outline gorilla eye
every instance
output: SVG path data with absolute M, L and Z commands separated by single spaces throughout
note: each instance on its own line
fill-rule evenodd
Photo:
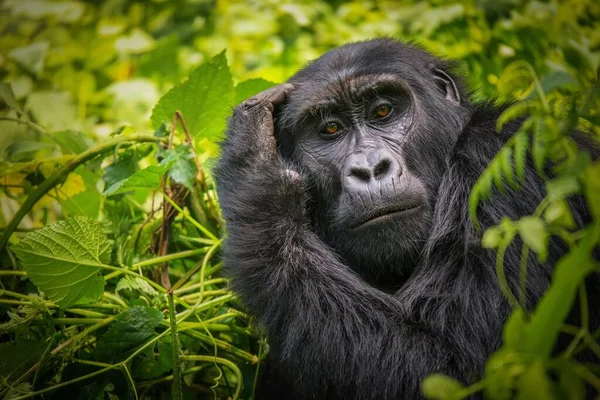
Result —
M 387 104 L 381 104 L 376 107 L 374 111 L 373 116 L 375 118 L 382 118 L 386 117 L 390 114 L 392 109 L 391 105 Z
M 338 133 L 340 130 L 341 132 L 341 127 L 337 122 L 329 121 L 331 122 L 327 122 L 324 128 L 324 133 L 330 135 L 332 135 Z

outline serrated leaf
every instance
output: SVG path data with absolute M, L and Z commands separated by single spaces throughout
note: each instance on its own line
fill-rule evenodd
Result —
M 521 218 L 518 224 L 520 234 L 522 239 L 532 250 L 538 254 L 538 258 L 542 261 L 546 259 L 548 250 L 548 233 L 544 224 L 543 221 L 536 217 L 530 216 Z
M 462 384 L 454 379 L 441 374 L 433 374 L 426 377 L 421 384 L 421 390 L 424 396 L 428 399 L 443 399 L 450 398 L 465 388 Z
M 159 294 L 152 286 L 142 279 L 138 277 L 130 276 L 126 276 L 119 280 L 115 289 L 115 293 L 119 294 L 119 291 L 126 290 L 139 291 L 147 294 L 151 296 L 155 296 Z
M 65 308 L 77 303 L 88 303 L 97 300 L 103 293 L 105 282 L 100 273 L 102 266 L 107 264 L 110 259 L 110 244 L 98 223 L 90 218 L 82 217 L 74 217 L 65 221 L 61 221 L 47 226 L 38 231 L 29 233 L 16 245 L 11 248 L 19 258 L 24 269 L 39 290 L 62 307 Z
M 102 361 L 111 362 L 121 361 L 126 358 L 140 346 L 155 335 L 154 329 L 162 323 L 163 315 L 159 310 L 149 307 L 135 306 L 122 313 L 117 316 L 107 332 L 99 338 L 94 353 L 97 359 Z
M 225 129 L 226 117 L 230 112 L 233 101 L 233 83 L 231 73 L 227 64 L 224 50 L 208 62 L 200 66 L 189 75 L 188 79 L 174 87 L 161 98 L 153 110 L 151 119 L 155 129 L 164 121 L 172 121 L 174 115 L 177 110 L 181 111 L 192 136 L 196 138 L 204 138 L 217 139 Z
M 235 91 L 234 104 L 236 105 L 249 98 L 267 89 L 276 85 L 277 84 L 260 78 L 257 79 L 251 79 L 241 82 L 235 87 Z

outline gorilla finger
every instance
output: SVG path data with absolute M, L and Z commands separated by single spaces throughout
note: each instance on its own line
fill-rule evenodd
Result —
M 278 85 L 262 92 L 249 99 L 245 103 L 246 107 L 250 108 L 261 104 L 267 108 L 271 112 L 273 112 L 274 106 L 280 104 L 285 100 L 286 92 L 293 90 L 294 86 L 290 84 L 286 83 L 287 84 Z

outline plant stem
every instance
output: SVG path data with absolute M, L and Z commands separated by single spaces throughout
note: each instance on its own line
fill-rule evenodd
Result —
M 99 156 L 111 150 L 117 146 L 127 146 L 135 143 L 150 142 L 157 142 L 157 137 L 146 135 L 134 135 L 130 136 L 124 136 L 109 140 L 80 154 L 76 157 L 66 162 L 65 165 L 56 171 L 33 190 L 7 225 L 0 238 L 0 249 L 4 249 L 13 232 L 18 226 L 24 217 L 43 196 L 57 185 L 64 181 L 70 173 L 80 165 Z
M 177 323 L 173 298 L 173 292 L 169 289 L 167 295 L 168 299 L 169 317 L 173 351 L 173 374 L 172 397 L 173 400 L 182 400 L 183 396 L 182 387 L 182 379 L 180 359 L 180 347 L 177 332 Z

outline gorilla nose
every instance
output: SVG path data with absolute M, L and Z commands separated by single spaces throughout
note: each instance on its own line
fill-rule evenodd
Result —
M 344 170 L 344 182 L 348 189 L 356 185 L 364 188 L 364 184 L 377 183 L 383 183 L 394 176 L 399 176 L 401 172 L 399 164 L 394 158 L 391 153 L 384 149 L 377 149 L 367 153 L 352 154 L 347 160 Z

